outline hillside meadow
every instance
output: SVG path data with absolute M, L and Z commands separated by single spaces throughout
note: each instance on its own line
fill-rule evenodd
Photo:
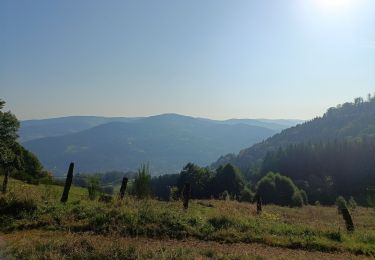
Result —
M 0 228 L 1 236 L 0 243 L 3 256 L 7 259 L 101 259 L 105 258 L 114 259 L 192 259 L 196 258 L 231 259 L 260 259 L 265 258 L 288 259 L 292 257 L 303 259 L 331 259 L 371 258 L 375 256 L 375 209 L 359 207 L 351 211 L 356 229 L 351 233 L 346 232 L 344 223 L 336 207 L 308 206 L 301 208 L 292 208 L 269 205 L 263 207 L 263 214 L 257 215 L 255 205 L 236 201 L 214 200 L 195 200 L 191 202 L 188 209 L 183 210 L 181 201 L 165 202 L 152 199 L 140 200 L 127 196 L 122 202 L 115 198 L 109 203 L 88 200 L 87 189 L 72 187 L 67 204 L 63 204 L 59 202 L 63 187 L 51 185 L 32 185 L 11 179 L 8 193 L 0 196 Z

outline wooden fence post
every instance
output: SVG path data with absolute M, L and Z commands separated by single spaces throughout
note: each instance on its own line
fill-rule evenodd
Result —
M 127 177 L 123 177 L 123 178 L 120 190 L 120 199 L 122 200 L 124 198 L 126 189 L 127 187 L 128 179 Z
M 7 191 L 8 182 L 9 174 L 9 169 L 5 169 L 5 172 L 3 182 L 2 192 L 4 195 Z
M 63 193 L 61 198 L 61 202 L 65 203 L 68 199 L 68 197 L 69 193 L 73 178 L 73 176 L 74 162 L 70 163 L 69 169 L 68 171 L 66 180 Z
M 262 211 L 262 203 L 261 196 L 259 195 L 257 195 L 257 214 L 260 214 Z
M 191 192 L 191 188 L 190 183 L 185 183 L 183 191 L 183 205 L 184 209 L 188 209 L 188 206 L 190 198 Z
M 354 231 L 354 226 L 353 221 L 348 209 L 345 207 L 341 209 L 341 213 L 344 219 L 346 226 L 347 231 L 351 231 L 350 232 Z

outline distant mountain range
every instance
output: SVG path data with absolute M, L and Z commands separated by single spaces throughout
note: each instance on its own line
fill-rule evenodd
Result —
M 191 117 L 174 114 L 164 114 L 158 116 L 133 118 L 119 117 L 114 118 L 83 116 L 79 116 L 37 120 L 21 121 L 20 140 L 24 146 L 36 154 L 46 168 L 58 175 L 65 173 L 67 166 L 70 161 L 76 162 L 76 169 L 80 172 L 100 172 L 112 170 L 135 170 L 143 163 L 150 162 L 150 167 L 154 174 L 159 174 L 177 172 L 188 162 L 194 162 L 201 165 L 206 165 L 217 159 L 220 155 L 237 152 L 244 148 L 261 141 L 284 129 L 302 122 L 301 120 L 234 119 L 222 121 Z

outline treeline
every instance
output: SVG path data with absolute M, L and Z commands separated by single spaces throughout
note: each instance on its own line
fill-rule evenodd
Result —
M 224 196 L 229 196 L 234 199 L 245 200 L 245 192 L 249 193 L 246 198 L 247 200 L 251 200 L 253 196 L 250 189 L 247 185 L 245 180 L 241 172 L 230 164 L 220 167 L 214 171 L 208 168 L 203 168 L 191 163 L 188 163 L 179 174 L 171 175 L 165 175 L 153 178 L 151 181 L 151 185 L 153 193 L 157 198 L 168 200 L 172 196 L 178 196 L 181 192 L 185 183 L 189 183 L 191 186 L 191 198 L 196 199 L 220 198 Z M 174 192 L 178 195 L 172 193 Z
M 211 166 L 215 168 L 226 163 L 231 163 L 240 169 L 248 179 L 254 181 L 259 178 L 259 171 L 263 160 L 268 152 L 277 152 L 280 147 L 285 148 L 291 145 L 305 143 L 314 143 L 339 141 L 354 140 L 368 137 L 375 136 L 375 95 L 368 94 L 367 100 L 360 98 L 356 98 L 353 102 L 349 102 L 331 108 L 322 116 L 306 122 L 295 127 L 288 128 L 266 140 L 251 147 L 243 150 L 237 155 L 230 154 L 222 157 Z
M 259 182 L 253 185 L 246 181 L 239 169 L 230 164 L 226 164 L 225 166 L 221 166 L 215 170 L 200 167 L 194 164 L 188 163 L 179 174 L 170 175 L 166 175 L 155 177 L 151 180 L 151 185 L 154 196 L 160 199 L 167 200 L 179 199 L 185 183 L 189 183 L 191 187 L 191 197 L 194 199 L 229 199 L 248 202 L 253 202 L 259 195 L 264 204 L 276 204 L 286 206 L 302 206 L 308 202 L 306 192 L 298 188 L 291 179 L 278 173 L 270 173 L 259 180 Z
M 298 186 L 306 191 L 311 201 L 318 201 L 325 204 L 333 204 L 337 196 L 342 195 L 346 197 L 353 196 L 359 201 L 366 202 L 368 190 L 375 186 L 375 137 L 364 136 L 360 138 L 347 141 L 336 141 L 322 142 L 315 144 L 310 143 L 306 144 L 290 145 L 286 148 L 281 148 L 276 152 L 269 152 L 266 156 L 262 164 L 261 171 L 261 176 L 271 171 L 279 172 L 291 178 Z

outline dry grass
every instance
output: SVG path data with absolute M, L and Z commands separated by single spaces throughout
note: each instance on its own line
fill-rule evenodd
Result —
M 249 244 L 240 243 L 232 244 L 222 244 L 215 242 L 209 242 L 194 240 L 160 240 L 141 238 L 127 238 L 115 236 L 107 236 L 61 232 L 35 231 L 30 231 L 26 232 L 18 232 L 5 235 L 4 237 L 8 244 L 6 254 L 14 254 L 9 259 L 92 259 L 200 259 L 366 259 L 367 257 L 354 255 L 349 253 L 329 253 L 288 249 L 273 247 L 255 243 Z
M 354 233 L 347 233 L 342 218 L 334 207 L 308 206 L 301 208 L 291 208 L 275 206 L 264 206 L 262 215 L 257 215 L 255 205 L 233 201 L 219 201 L 215 200 L 193 201 L 187 211 L 183 211 L 181 202 L 164 202 L 153 200 L 137 200 L 129 196 L 122 202 L 116 201 L 107 204 L 88 200 L 87 190 L 73 187 L 67 204 L 59 203 L 62 187 L 54 186 L 34 186 L 11 180 L 9 194 L 0 197 L 1 205 L 11 206 L 11 212 L 0 214 L 0 230 L 6 233 L 7 244 L 6 250 L 19 258 L 53 258 L 48 252 L 59 258 L 72 252 L 64 247 L 74 247 L 69 241 L 76 241 L 78 253 L 72 258 L 91 255 L 91 251 L 98 255 L 103 254 L 103 258 L 111 258 L 109 253 L 101 247 L 101 241 L 120 255 L 133 258 L 144 252 L 156 259 L 167 255 L 171 258 L 180 258 L 187 255 L 191 258 L 212 255 L 216 257 L 236 258 L 241 255 L 248 256 L 279 256 L 289 260 L 288 253 L 295 258 L 312 258 L 353 257 L 353 254 L 375 256 L 375 210 L 358 207 L 352 214 L 356 228 Z M 143 246 L 147 243 L 155 246 L 148 250 Z M 167 245 L 165 251 L 157 249 L 158 242 L 161 247 Z M 40 240 L 41 244 L 31 242 L 32 238 Z M 90 244 L 89 250 L 84 248 L 86 242 Z M 49 237 L 50 243 L 42 237 Z M 16 215 L 14 211 L 19 211 Z

